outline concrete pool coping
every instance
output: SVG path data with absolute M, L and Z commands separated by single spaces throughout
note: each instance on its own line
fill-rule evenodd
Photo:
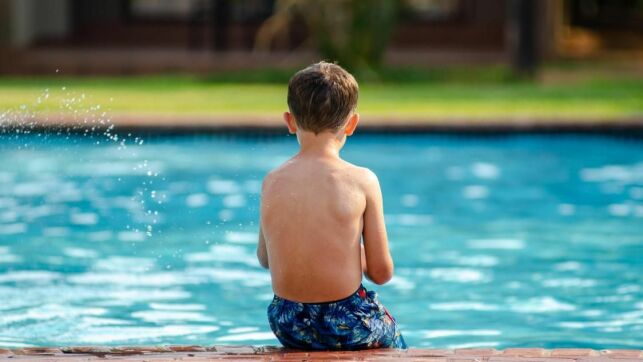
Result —
M 613 362 L 643 361 L 643 350 L 629 349 L 598 350 L 581 348 L 546 349 L 540 348 L 509 348 L 502 350 L 486 348 L 440 349 L 420 349 L 412 348 L 408 350 L 380 349 L 357 351 L 330 351 L 313 352 L 290 350 L 279 347 L 235 346 L 199 346 L 176 345 L 172 346 L 147 346 L 113 347 L 87 346 L 52 348 L 46 347 L 38 347 L 7 349 L 0 348 L 0 359 L 28 361 L 81 361 L 104 360 L 143 361 L 180 361 L 241 360 L 283 361 L 289 360 L 389 360 L 447 362 L 471 362 L 475 361 L 502 362 L 514 361 L 519 362 Z
M 613 133 L 622 135 L 643 136 L 643 114 L 630 117 L 612 118 L 548 118 L 526 117 L 499 118 L 494 120 L 470 118 L 421 118 L 384 116 L 386 117 L 362 117 L 357 133 L 438 133 L 481 134 L 544 133 L 590 133 L 594 134 Z M 118 133 L 182 134 L 217 133 L 244 133 L 278 135 L 288 133 L 278 114 L 264 115 L 177 116 L 173 115 L 113 115 L 108 122 L 100 123 L 94 120 L 88 122 L 83 119 L 58 115 L 41 116 L 27 119 L 21 118 L 21 123 L 7 122 L 9 126 L 16 125 L 40 131 L 56 129 L 72 132 L 80 132 L 93 127 L 100 129 L 113 125 Z

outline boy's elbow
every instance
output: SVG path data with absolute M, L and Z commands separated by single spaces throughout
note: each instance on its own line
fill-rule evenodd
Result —
M 378 285 L 382 285 L 386 283 L 392 279 L 394 272 L 393 264 L 383 268 L 369 268 L 367 271 L 369 279 L 374 283 Z
M 263 254 L 259 248 L 258 247 L 256 254 L 257 254 L 257 258 L 261 266 L 266 269 L 269 269 L 269 265 L 268 261 L 267 256 Z

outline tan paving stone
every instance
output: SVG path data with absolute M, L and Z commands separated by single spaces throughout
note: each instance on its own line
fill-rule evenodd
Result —
M 355 351 L 337 351 L 333 353 L 344 355 L 353 355 L 374 356 L 394 356 L 399 357 L 408 355 L 406 350 L 392 349 L 367 349 L 369 350 Z
M 116 357 L 116 360 L 131 362 L 139 362 L 146 361 L 144 362 L 169 361 L 189 361 L 193 362 L 200 361 L 207 361 L 214 360 L 226 357 L 232 358 L 237 357 L 237 359 L 246 357 L 242 356 L 242 357 L 230 355 L 229 356 L 223 355 L 211 355 L 208 353 L 201 353 L 197 352 L 191 353 L 174 353 L 147 355 L 142 355 L 122 357 Z M 112 356 L 107 356 L 107 360 L 112 360 Z
M 542 357 L 547 355 L 547 351 L 542 348 L 509 348 L 502 351 L 502 356 L 513 357 Z
M 562 349 L 555 349 L 551 351 L 550 356 L 555 357 L 578 357 L 597 356 L 599 355 L 598 351 L 592 349 L 572 348 L 564 348 Z
M 54 356 L 36 356 L 18 355 L 14 354 L 13 356 L 8 357 L 0 356 L 0 360 L 2 360 L 7 362 L 26 361 L 49 362 L 54 362 L 67 361 L 67 359 L 62 359 L 58 357 Z M 78 359 L 77 359 L 74 361 L 83 361 Z
M 354 361 L 363 360 L 356 357 L 344 356 L 331 355 L 327 356 L 312 356 L 305 360 L 306 361 Z M 375 357 L 371 358 L 374 359 L 378 359 Z
M 301 351 L 302 352 L 296 352 L 280 353 L 278 356 L 283 359 L 288 360 L 299 360 L 308 358 L 310 355 L 310 353 Z
M 224 360 L 237 361 L 260 361 L 267 360 L 269 361 L 270 359 L 260 355 L 227 355 L 225 356 L 217 356 L 212 358 L 215 359 Z
M 407 351 L 407 355 L 411 357 L 437 357 L 452 356 L 454 353 L 454 351 L 449 349 L 418 349 L 412 348 Z
M 601 355 L 607 356 L 611 358 L 619 359 L 626 358 L 643 358 L 643 350 L 638 350 L 634 349 L 628 350 L 622 349 L 624 350 L 603 350 L 601 351 Z
M 188 360 L 192 361 L 191 357 L 189 357 L 185 354 L 166 353 L 164 354 L 156 354 L 134 355 L 108 355 L 104 357 L 96 357 L 96 359 L 91 361 L 100 361 L 111 360 L 133 362 L 146 362 L 175 361 L 181 361 Z
M 354 360 L 360 357 L 356 353 L 336 352 L 329 352 L 321 351 L 319 352 L 311 352 L 307 358 L 309 360 L 323 361 L 324 360 Z
M 465 348 L 461 349 L 457 349 L 454 351 L 456 355 L 465 356 L 490 356 L 495 355 L 501 353 L 496 350 L 491 348 Z
M 374 360 L 374 361 L 397 360 L 409 360 L 413 359 L 402 353 L 385 353 L 374 351 L 373 352 L 361 353 L 357 353 L 352 355 L 340 355 L 341 359 L 353 358 L 353 360 L 368 361 Z
M 566 358 L 539 357 L 529 357 L 507 356 L 492 356 L 490 357 L 486 357 L 485 361 L 490 362 L 575 362 L 576 358 L 572 357 Z
M 571 357 L 569 358 L 554 358 L 545 356 L 541 357 L 529 357 L 507 356 L 501 355 L 499 356 L 494 356 L 488 357 L 487 362 L 574 362 L 577 360 Z
M 0 355 L 12 355 L 13 353 L 10 349 L 2 348 L 0 348 Z
M 605 356 L 593 356 L 591 357 L 586 357 L 578 358 L 573 361 L 578 362 L 638 362 L 642 361 L 642 359 L 636 358 L 612 358 Z

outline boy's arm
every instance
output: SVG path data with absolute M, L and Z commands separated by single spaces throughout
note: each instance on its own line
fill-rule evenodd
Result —
M 257 249 L 256 254 L 257 252 L 257 257 L 261 266 L 266 269 L 269 269 L 269 265 L 268 261 L 267 250 L 263 233 L 260 225 L 259 232 L 259 240 Z
M 389 249 L 383 211 L 383 201 L 379 182 L 376 175 L 369 170 L 366 179 L 364 190 L 365 190 L 366 206 L 363 217 L 364 224 L 363 230 L 364 255 L 366 263 L 365 274 L 369 280 L 377 284 L 383 284 L 389 281 L 393 277 L 394 265 Z
M 362 242 L 360 245 L 361 249 L 361 258 L 362 274 L 363 272 L 366 276 L 367 270 L 367 265 L 364 246 Z
M 258 244 L 256 252 L 257 257 L 261 266 L 266 269 L 269 269 L 269 265 L 266 245 L 265 240 L 261 226 L 264 204 L 263 200 L 266 184 L 269 180 L 270 174 L 267 174 L 262 183 L 261 195 L 260 200 L 260 210 L 259 231 Z

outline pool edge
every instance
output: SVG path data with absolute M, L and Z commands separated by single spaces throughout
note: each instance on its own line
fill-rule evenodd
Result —
M 0 359 L 56 361 L 75 360 L 80 357 L 84 360 L 102 360 L 115 358 L 128 361 L 157 360 L 187 360 L 194 361 L 218 359 L 245 360 L 294 360 L 323 359 L 364 360 L 379 359 L 446 361 L 540 361 L 544 362 L 601 361 L 643 361 L 643 350 L 628 349 L 599 350 L 583 348 L 544 349 L 540 348 L 509 348 L 502 350 L 487 348 L 439 349 L 420 349 L 412 348 L 408 350 L 378 349 L 355 351 L 325 351 L 315 352 L 292 350 L 270 346 L 205 346 L 175 345 L 173 346 L 146 346 L 112 347 L 89 346 L 53 348 L 49 347 L 16 348 L 12 349 L 0 348 Z
M 521 119 L 515 118 L 499 119 L 495 121 L 464 119 L 422 121 L 415 119 L 379 119 L 373 118 L 361 121 L 356 134 L 457 134 L 480 135 L 541 134 L 612 134 L 643 139 L 643 116 L 615 119 Z M 287 128 L 273 118 L 260 117 L 177 117 L 167 116 L 156 119 L 148 116 L 134 117 L 117 117 L 101 123 L 76 120 L 72 118 L 51 117 L 23 119 L 19 122 L 7 121 L 0 125 L 5 128 L 5 132 L 14 128 L 26 129 L 32 132 L 61 132 L 67 134 L 86 133 L 86 130 L 99 131 L 113 126 L 113 133 L 123 133 L 159 135 L 226 134 L 287 135 Z

